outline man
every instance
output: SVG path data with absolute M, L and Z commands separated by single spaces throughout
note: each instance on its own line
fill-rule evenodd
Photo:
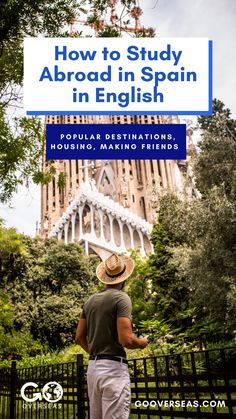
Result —
M 101 291 L 91 296 L 85 304 L 77 329 L 75 340 L 84 350 L 90 354 L 87 376 L 88 392 L 90 404 L 90 419 L 129 419 L 131 394 L 130 387 L 130 380 L 126 355 L 124 348 L 134 349 L 138 348 L 142 349 L 146 347 L 148 343 L 147 339 L 143 337 L 138 337 L 132 332 L 131 313 L 131 302 L 129 296 L 123 291 L 124 281 L 132 274 L 134 267 L 134 262 L 130 257 L 113 254 L 103 262 L 98 265 L 96 272 L 98 279 L 107 286 Z

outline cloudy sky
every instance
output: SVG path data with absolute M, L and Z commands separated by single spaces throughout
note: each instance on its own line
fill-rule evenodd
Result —
M 142 19 L 143 23 L 147 26 L 155 27 L 157 32 L 158 37 L 207 37 L 213 40 L 214 57 L 213 78 L 213 96 L 221 99 L 232 112 L 233 115 L 236 119 L 236 97 L 235 93 L 236 89 L 235 77 L 236 61 L 236 50 L 235 46 L 236 38 L 236 0 L 196 0 L 192 1 L 180 0 L 140 0 L 139 4 L 143 8 L 144 12 Z M 0 206 L 0 217 L 4 219 L 6 226 L 12 226 L 17 228 L 19 232 L 24 232 L 25 234 L 34 235 L 36 223 L 40 218 L 40 188 L 33 186 L 28 190 L 21 188 L 14 197 L 11 204 L 11 208 L 4 206 Z
M 232 112 L 233 115 L 236 119 L 236 97 L 235 93 L 236 85 L 235 79 L 236 57 L 236 49 L 235 45 L 236 37 L 236 0 L 196 0 L 192 1 L 180 0 L 149 0 L 145 9 L 151 25 L 156 27 L 157 35 L 161 37 L 206 37 L 213 40 L 213 93 L 214 97 L 221 99 Z

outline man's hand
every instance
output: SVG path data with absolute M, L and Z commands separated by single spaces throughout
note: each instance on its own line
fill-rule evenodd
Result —
M 145 346 L 147 346 L 149 342 L 147 337 L 142 337 L 142 336 L 138 338 L 140 342 L 140 348 L 143 349 L 147 347 Z
M 125 317 L 118 317 L 117 320 L 117 327 L 119 343 L 124 347 L 128 348 L 129 349 L 143 349 L 148 345 L 148 341 L 147 338 L 142 337 L 138 337 L 133 333 L 132 329 L 132 325 L 130 319 Z

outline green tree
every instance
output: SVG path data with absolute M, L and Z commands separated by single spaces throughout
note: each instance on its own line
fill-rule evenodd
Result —
M 236 272 L 236 211 L 235 176 L 236 138 L 235 131 L 236 123 L 230 116 L 230 112 L 221 101 L 213 100 L 213 116 L 198 118 L 202 131 L 202 136 L 199 146 L 199 152 L 195 158 L 194 173 L 202 197 L 191 199 L 179 199 L 174 195 L 168 194 L 161 199 L 160 208 L 159 223 L 153 228 L 153 242 L 155 249 L 155 254 L 150 257 L 149 263 L 153 264 L 152 282 L 156 284 L 157 302 L 157 314 L 159 305 L 162 309 L 163 318 L 177 326 L 177 331 L 184 333 L 187 339 L 193 339 L 206 343 L 215 342 L 232 338 L 235 334 L 236 326 L 235 314 L 236 308 L 235 288 Z M 171 318 L 171 304 L 173 308 L 173 316 L 175 320 Z
M 10 301 L 9 296 L 4 293 L 0 290 L 0 360 L 8 358 L 9 359 L 13 359 L 18 358 L 19 360 L 22 356 L 26 356 L 28 355 L 33 356 L 41 352 L 41 347 L 40 342 L 34 340 L 29 332 L 16 331 L 14 325 L 14 309 Z
M 199 149 L 194 168 L 194 174 L 197 181 L 197 185 L 202 194 L 201 198 L 190 201 L 179 200 L 175 197 L 166 196 L 162 201 L 162 206 L 164 214 L 164 226 L 172 231 L 179 243 L 174 252 L 174 264 L 180 276 L 185 278 L 186 284 L 191 290 L 191 301 L 205 313 L 204 321 L 196 324 L 195 332 L 204 335 L 205 340 L 215 340 L 226 339 L 233 336 L 236 329 L 235 312 L 236 308 L 235 299 L 236 259 L 236 210 L 235 177 L 236 137 L 235 133 L 236 123 L 230 116 L 230 111 L 218 100 L 213 101 L 213 115 L 209 117 L 200 117 L 199 121 L 202 131 L 202 137 L 199 145 Z
M 11 126 L 6 120 L 5 111 L 0 106 L 0 202 L 8 202 L 19 185 L 26 185 L 33 179 L 35 183 L 47 183 L 55 172 L 55 169 L 53 163 L 49 163 L 46 171 L 42 172 L 41 162 L 42 162 L 44 139 L 44 132 L 41 122 L 38 118 L 18 118 L 11 122 Z
M 158 223 L 154 225 L 152 233 L 152 240 L 154 247 L 154 254 L 150 256 L 148 263 L 149 264 L 150 274 L 154 296 L 157 317 L 166 321 L 175 329 L 188 326 L 181 315 L 188 307 L 189 292 L 182 279 L 176 275 L 176 269 L 171 262 L 172 261 L 173 249 L 176 245 L 176 240 L 169 230 L 162 225 L 162 220 L 163 216 L 161 211 L 159 215 Z
M 106 10 L 109 3 L 108 1 L 98 0 L 89 0 L 89 4 L 95 9 L 93 10 L 99 10 L 100 13 L 104 12 Z M 121 4 L 124 6 L 129 10 L 131 6 L 135 4 L 136 3 L 135 0 L 121 0 Z
M 221 101 L 215 99 L 213 102 L 213 115 L 209 117 L 200 117 L 199 121 L 202 132 L 202 138 L 199 146 L 200 150 L 194 170 L 198 188 L 203 195 L 203 200 L 202 204 L 211 214 L 211 220 L 208 227 L 208 233 L 207 242 L 203 243 L 206 248 L 206 255 L 211 251 L 209 258 L 209 267 L 208 271 L 215 275 L 215 282 L 212 289 L 218 288 L 218 292 L 215 292 L 215 308 L 219 303 L 219 313 L 218 318 L 222 328 L 226 332 L 235 333 L 236 328 L 235 313 L 236 308 L 235 299 L 236 265 L 236 191 L 236 120 L 232 118 L 230 112 Z M 209 298 L 214 298 L 211 293 Z M 220 320 L 220 313 L 222 313 L 222 317 Z
M 55 239 L 45 239 L 47 240 L 25 238 L 25 244 L 27 248 L 27 253 L 23 258 L 21 254 L 15 258 L 14 271 L 9 272 L 7 276 L 11 275 L 11 282 L 8 282 L 7 289 L 11 297 L 15 312 L 14 323 L 17 330 L 26 330 L 31 332 L 34 338 L 46 343 L 52 348 L 62 347 L 67 342 L 71 341 L 77 323 L 85 300 L 95 289 L 96 279 L 93 258 L 85 256 L 80 246 L 76 244 L 70 244 L 66 245 L 62 242 Z
M 13 228 L 5 228 L 1 220 L 0 221 L 0 288 L 5 286 L 8 276 L 9 271 L 9 267 L 13 267 L 14 262 L 14 258 L 16 254 L 25 254 L 26 250 L 24 245 L 22 236 Z
M 141 322 L 152 318 L 155 311 L 155 306 L 154 302 L 152 298 L 152 287 L 150 281 L 148 277 L 148 259 L 142 259 L 138 254 L 134 253 L 132 255 L 135 261 L 135 268 L 131 278 L 127 282 L 125 286 L 126 291 L 130 296 L 132 300 L 132 317 L 133 325 L 138 332 L 141 326 Z
M 200 152 L 197 157 L 194 171 L 198 188 L 200 191 L 204 195 L 215 186 L 223 188 L 226 195 L 229 199 L 236 200 L 236 167 L 235 163 L 236 159 L 236 121 L 230 117 L 230 112 L 221 101 L 215 99 L 213 102 L 213 115 L 209 117 L 205 116 L 199 117 L 198 119 L 202 133 L 202 138 L 198 145 Z
M 232 316 L 232 306 L 229 313 L 228 300 L 231 293 L 231 287 L 235 280 L 236 270 L 235 239 L 236 235 L 235 224 L 235 205 L 229 201 L 222 191 L 215 187 L 205 198 L 188 201 L 179 201 L 168 196 L 165 197 L 162 204 L 165 209 L 163 222 L 173 231 L 180 244 L 174 248 L 172 262 L 177 270 L 179 277 L 184 279 L 185 284 L 190 290 L 189 302 L 191 307 L 196 307 L 201 314 L 199 322 L 195 326 L 195 331 L 204 341 L 217 340 L 229 337 L 233 333 L 235 321 Z
M 189 306 L 189 290 L 181 277 L 177 274 L 177 270 L 172 261 L 173 252 L 177 244 L 176 239 L 169 228 L 165 227 L 163 223 L 163 214 L 161 209 L 158 221 L 154 226 L 152 233 L 152 240 L 154 248 L 154 253 L 149 255 L 146 260 L 137 259 L 135 271 L 128 287 L 128 291 L 132 297 L 133 305 L 133 320 L 136 327 L 140 328 L 145 333 L 150 332 L 154 340 L 169 333 L 176 335 L 183 334 L 188 328 L 192 326 L 192 319 L 195 308 L 191 310 Z
M 24 37 L 36 37 L 41 34 L 46 37 L 50 37 L 62 36 L 65 31 L 64 29 L 65 25 L 68 25 L 72 18 L 80 13 L 84 1 L 78 2 L 75 0 L 70 0 L 64 3 L 60 0 L 48 1 L 33 1 L 14 0 L 10 1 L 1 2 L 0 9 L 0 40 L 1 44 L 0 61 L 1 72 L 0 73 L 0 89 L 3 103 L 9 103 L 10 94 L 15 91 L 11 99 L 15 99 L 16 90 L 14 89 L 15 85 L 21 85 L 23 78 L 23 41 Z
M 6 338 L 7 343 L 5 352 L 0 350 L 0 354 L 10 353 L 20 355 L 21 351 L 25 354 L 26 346 L 22 343 L 18 352 L 16 352 L 16 337 L 24 337 L 33 351 L 33 347 L 30 343 L 30 339 L 36 342 L 35 350 L 40 342 L 42 347 L 56 349 L 61 348 L 71 342 L 85 301 L 97 288 L 97 281 L 95 273 L 96 257 L 84 255 L 82 248 L 77 244 L 66 244 L 56 239 L 48 239 L 32 238 L 18 234 L 15 229 L 6 229 L 1 223 L 0 228 L 0 271 L 1 275 L 0 288 L 0 326 L 3 346 L 4 344 L 3 334 L 9 333 Z

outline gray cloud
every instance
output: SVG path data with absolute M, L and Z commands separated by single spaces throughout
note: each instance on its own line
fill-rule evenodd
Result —
M 196 0 L 192 1 L 180 0 L 158 0 L 155 10 L 150 8 L 156 4 L 155 0 L 149 0 L 145 9 L 145 22 L 149 23 L 157 28 L 157 35 L 160 37 L 207 37 L 213 40 L 213 59 L 214 63 L 213 74 L 213 93 L 214 97 L 221 99 L 232 112 L 233 116 L 236 117 L 236 95 L 233 93 L 236 89 L 235 77 L 234 77 L 236 65 L 236 50 L 235 46 L 236 36 L 236 0 Z

